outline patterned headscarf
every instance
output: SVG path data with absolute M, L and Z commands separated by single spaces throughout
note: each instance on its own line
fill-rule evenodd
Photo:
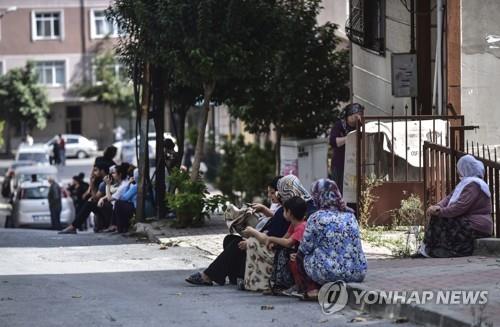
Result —
M 278 193 L 279 197 L 283 203 L 294 196 L 298 196 L 307 201 L 311 199 L 311 196 L 301 183 L 299 179 L 295 176 L 290 174 L 283 177 L 279 180 L 277 185 L 278 189 Z
M 316 206 L 320 210 L 326 210 L 337 209 L 340 211 L 354 212 L 351 208 L 347 207 L 343 199 L 339 189 L 336 183 L 329 179 L 320 179 L 313 183 L 312 188 L 312 197 Z

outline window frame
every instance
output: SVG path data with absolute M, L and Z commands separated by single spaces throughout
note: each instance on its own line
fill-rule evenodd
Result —
M 105 12 L 105 8 L 92 8 L 89 10 L 90 34 L 90 38 L 93 40 L 98 39 L 102 39 L 107 37 L 116 38 L 120 37 L 120 34 L 119 29 L 114 19 L 111 23 L 113 27 L 113 29 L 112 33 L 104 34 L 99 34 L 99 36 L 96 32 L 96 27 L 95 23 L 96 19 L 95 14 L 97 12 Z M 108 22 L 107 18 L 105 21 Z
M 63 63 L 64 73 L 64 79 L 62 84 L 60 83 L 56 83 L 56 77 L 55 66 L 52 67 L 52 74 L 53 80 L 52 84 L 38 83 L 48 88 L 65 88 L 68 82 L 67 80 L 68 76 L 68 72 L 67 61 L 66 59 L 48 59 L 46 60 L 39 60 L 35 61 L 35 69 L 37 69 L 37 74 L 38 72 L 38 65 L 41 63 L 49 63 L 47 62 L 55 63 L 59 62 Z
M 64 40 L 65 34 L 64 13 L 63 9 L 37 9 L 31 11 L 31 27 L 32 41 L 58 40 Z M 37 33 L 36 14 L 45 14 L 47 13 L 59 13 L 59 25 L 60 36 L 38 36 Z
M 349 0 L 349 17 L 346 26 L 346 35 L 351 42 L 358 45 L 368 51 L 381 56 L 385 56 L 386 48 L 386 0 Z M 379 12 L 375 13 L 371 10 L 367 9 L 367 2 L 372 6 L 377 3 Z M 374 23 L 377 25 L 376 31 L 372 28 Z M 360 6 L 354 6 L 354 3 L 358 4 Z M 356 24 L 360 24 L 361 26 L 355 26 Z M 376 18 L 372 16 L 376 14 Z M 359 27 L 363 29 L 359 30 Z

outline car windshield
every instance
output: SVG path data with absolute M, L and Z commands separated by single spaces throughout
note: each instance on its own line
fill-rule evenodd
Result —
M 22 190 L 21 194 L 21 198 L 24 199 L 47 199 L 49 190 L 50 189 L 46 186 L 40 186 L 38 187 L 26 188 Z
M 18 157 L 18 160 L 35 161 L 33 162 L 41 163 L 48 162 L 47 155 L 48 154 L 42 153 L 20 153 Z
M 21 183 L 27 181 L 31 181 L 33 175 L 36 175 L 36 181 L 40 182 L 41 181 L 47 181 L 51 174 L 39 173 L 35 174 L 20 174 L 18 178 L 19 181 L 17 182 Z

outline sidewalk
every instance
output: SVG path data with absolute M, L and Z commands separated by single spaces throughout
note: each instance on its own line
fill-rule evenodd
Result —
M 388 317 L 405 317 L 414 322 L 424 322 L 434 326 L 469 326 L 480 318 L 483 323 L 491 322 L 493 324 L 488 326 L 497 326 L 500 321 L 500 257 L 487 257 L 473 256 L 475 257 L 439 259 L 408 259 L 370 260 L 366 280 L 362 283 L 352 283 L 348 285 L 352 294 L 352 290 L 369 291 L 374 291 L 380 294 L 380 291 L 405 291 L 414 290 L 421 291 L 430 290 L 434 291 L 443 290 L 463 290 L 488 291 L 488 301 L 483 313 L 480 314 L 479 306 L 467 305 L 445 305 L 441 304 L 405 305 L 371 305 L 363 304 L 357 307 L 370 312 Z

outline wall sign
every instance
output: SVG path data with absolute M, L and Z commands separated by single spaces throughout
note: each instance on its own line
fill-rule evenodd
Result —
M 399 54 L 392 54 L 391 59 L 391 71 L 392 93 L 393 97 L 416 97 L 418 93 L 417 82 L 417 59 L 416 54 L 406 53 Z

